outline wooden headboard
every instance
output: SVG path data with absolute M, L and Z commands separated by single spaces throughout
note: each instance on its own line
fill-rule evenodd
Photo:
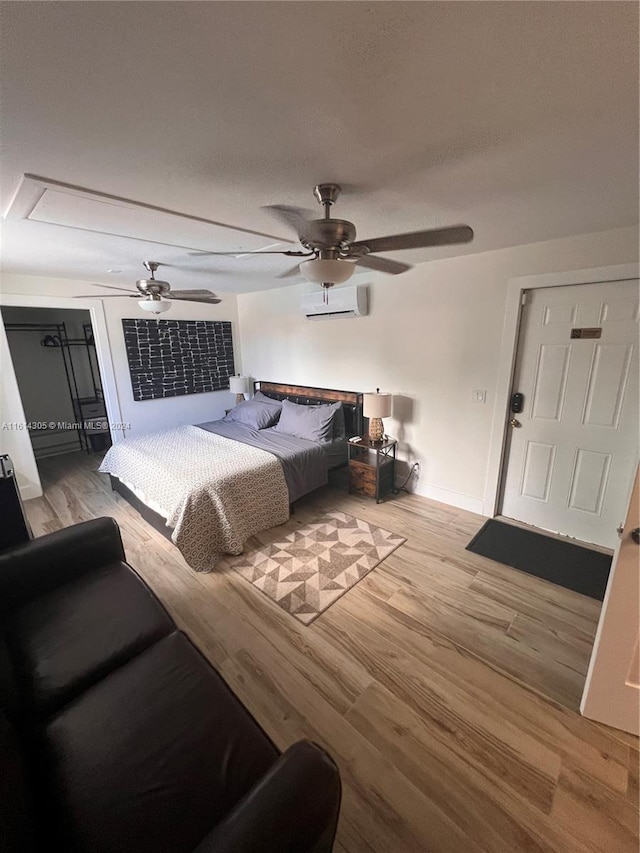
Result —
M 265 395 L 279 400 L 286 399 L 299 404 L 308 405 L 327 403 L 342 402 L 345 415 L 345 425 L 347 437 L 363 434 L 363 418 L 362 411 L 363 397 L 362 393 L 338 390 L 260 381 L 255 381 L 254 386 L 254 392 L 259 390 Z

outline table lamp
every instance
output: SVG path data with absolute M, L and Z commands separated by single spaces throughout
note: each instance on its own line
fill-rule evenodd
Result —
M 363 396 L 363 415 L 369 419 L 369 437 L 371 441 L 380 442 L 384 439 L 384 431 L 382 418 L 390 416 L 392 403 L 392 394 L 384 392 L 382 394 L 378 388 L 375 393 L 365 393 Z
M 231 392 L 236 394 L 236 404 L 244 401 L 245 397 L 244 396 L 248 389 L 248 381 L 247 377 L 239 375 L 229 376 L 230 385 L 229 386 Z

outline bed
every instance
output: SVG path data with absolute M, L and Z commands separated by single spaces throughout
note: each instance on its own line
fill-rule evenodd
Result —
M 172 428 L 131 438 L 112 446 L 99 469 L 110 476 L 112 488 L 128 501 L 144 519 L 174 543 L 195 571 L 210 572 L 223 554 L 239 554 L 249 536 L 287 521 L 294 501 L 327 483 L 330 471 L 347 463 L 347 438 L 362 431 L 362 397 L 361 393 L 256 381 L 253 399 L 231 409 L 224 419 Z

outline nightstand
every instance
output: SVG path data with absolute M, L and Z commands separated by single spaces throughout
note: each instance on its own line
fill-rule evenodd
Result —
M 376 499 L 378 504 L 384 495 L 393 491 L 395 486 L 396 440 L 387 436 L 380 442 L 374 442 L 367 436 L 362 436 L 359 441 L 349 441 L 348 445 L 349 455 L 348 463 L 349 473 L 349 493 L 362 494 Z

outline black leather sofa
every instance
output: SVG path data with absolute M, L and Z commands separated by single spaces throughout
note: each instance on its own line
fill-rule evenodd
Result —
M 340 780 L 336 765 L 322 749 L 308 741 L 300 741 L 281 754 L 233 693 L 172 619 L 144 582 L 126 562 L 119 531 L 113 519 L 102 518 L 52 533 L 0 554 L 0 850 L 6 853 L 52 850 L 84 853 L 324 853 L 332 849 L 340 801 Z

